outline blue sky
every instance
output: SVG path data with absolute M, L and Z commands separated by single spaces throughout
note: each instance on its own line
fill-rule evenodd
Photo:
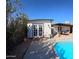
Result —
M 61 22 L 68 21 L 72 22 L 73 20 L 73 0 L 21 0 L 21 4 L 22 3 L 24 8 L 20 10 L 23 12 L 28 15 L 29 19 L 54 19 L 55 22 Z

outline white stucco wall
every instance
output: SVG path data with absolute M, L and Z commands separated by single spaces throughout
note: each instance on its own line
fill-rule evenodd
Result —
M 28 31 L 28 38 L 33 38 L 33 28 L 32 28 L 34 24 L 38 24 L 36 25 L 42 24 L 43 26 L 43 35 L 42 36 L 46 37 L 50 37 L 51 35 L 51 22 L 49 21 L 43 21 L 40 20 L 36 21 L 29 21 L 28 25 L 27 23 Z M 38 34 L 37 36 L 39 36 Z M 39 30 L 39 29 L 38 28 L 38 30 Z M 38 31 L 38 33 L 39 33 L 39 32 Z
M 44 37 L 50 37 L 51 33 L 51 23 L 44 23 Z

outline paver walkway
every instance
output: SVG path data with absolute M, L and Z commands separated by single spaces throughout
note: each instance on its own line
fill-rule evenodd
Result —
M 27 51 L 23 59 L 55 59 L 55 53 L 54 55 L 55 52 L 53 50 L 53 41 L 52 43 L 50 39 L 43 42 L 42 40 L 42 42 L 38 41 L 32 41 L 31 45 Z
M 24 42 L 17 47 L 16 50 L 16 59 L 23 59 L 24 56 L 26 51 L 27 51 L 32 41 L 33 40 L 29 39 L 25 42 Z

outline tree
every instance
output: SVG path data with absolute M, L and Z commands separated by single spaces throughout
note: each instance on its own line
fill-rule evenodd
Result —
M 21 3 L 20 5 L 20 0 L 6 0 L 6 25 L 8 25 L 8 24 L 11 20 L 12 14 L 16 12 L 20 9 Z
M 9 49 L 14 49 L 14 47 L 15 47 L 24 40 L 22 39 L 27 36 L 26 34 L 25 36 L 25 32 L 27 34 L 27 23 L 28 17 L 23 13 L 18 13 L 14 14 L 18 17 L 13 17 L 12 14 L 16 12 L 17 12 L 17 7 L 20 7 L 20 0 L 6 0 L 6 41 L 7 51 L 7 55 L 9 53 Z M 18 15 L 17 16 L 17 14 L 18 14 Z M 21 22 L 23 23 L 20 23 Z M 21 28 L 21 29 L 20 30 L 20 28 Z
M 18 36 L 19 34 L 20 40 L 23 40 L 23 37 L 27 37 L 27 22 L 28 18 L 24 13 L 20 13 L 16 19 L 15 21 L 15 25 L 16 31 L 15 32 L 16 34 L 13 34 L 16 35 L 17 34 L 17 31 L 19 33 Z M 22 37 L 22 38 L 21 39 L 21 37 Z M 14 36 L 14 37 L 15 37 L 15 36 Z

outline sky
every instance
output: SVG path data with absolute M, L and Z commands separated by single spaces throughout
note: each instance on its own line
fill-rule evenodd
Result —
M 56 22 L 63 22 L 67 21 L 72 22 L 73 20 L 73 0 L 21 0 L 21 2 L 23 5 L 23 9 L 21 9 L 21 11 L 28 15 L 28 16 L 30 20 L 35 19 L 52 19 Z

